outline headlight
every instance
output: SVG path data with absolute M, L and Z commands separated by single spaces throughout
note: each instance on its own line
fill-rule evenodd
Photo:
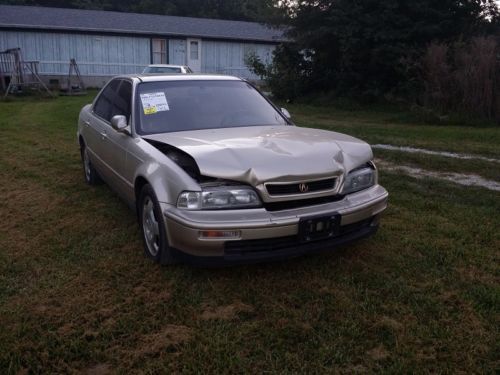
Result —
M 345 180 L 343 189 L 341 194 L 347 194 L 359 191 L 367 188 L 371 186 L 375 183 L 376 170 L 372 168 L 367 166 L 353 170 L 347 175 Z
M 261 207 L 261 202 L 256 192 L 251 188 L 244 186 L 220 186 L 218 187 L 206 187 L 202 192 L 182 192 L 179 196 L 176 207 L 190 210 L 206 210 L 229 209 L 252 208 Z

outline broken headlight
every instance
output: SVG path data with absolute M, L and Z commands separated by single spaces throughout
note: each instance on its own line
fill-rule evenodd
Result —
M 178 208 L 190 210 L 206 210 L 229 209 L 256 208 L 262 206 L 261 201 L 257 193 L 252 188 L 245 186 L 216 186 L 212 187 L 206 187 L 202 192 L 194 192 L 186 191 L 181 193 L 178 198 L 177 205 Z

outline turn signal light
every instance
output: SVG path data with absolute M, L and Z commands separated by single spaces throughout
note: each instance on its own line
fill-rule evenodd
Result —
M 240 237 L 240 231 L 229 231 L 209 230 L 204 230 L 199 232 L 199 238 L 202 239 L 236 239 Z

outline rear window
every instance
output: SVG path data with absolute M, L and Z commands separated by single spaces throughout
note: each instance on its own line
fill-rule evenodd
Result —
M 137 132 L 142 135 L 149 134 L 203 129 L 275 125 L 287 125 L 286 120 L 260 93 L 247 83 L 242 81 L 224 81 L 191 80 L 187 81 L 171 81 L 142 83 L 138 85 L 136 105 L 137 121 L 136 128 Z

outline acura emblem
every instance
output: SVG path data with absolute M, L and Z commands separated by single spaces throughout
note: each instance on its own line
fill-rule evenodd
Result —
M 299 184 L 299 189 L 301 193 L 306 193 L 309 189 L 308 185 L 304 183 L 300 183 L 302 184 Z

